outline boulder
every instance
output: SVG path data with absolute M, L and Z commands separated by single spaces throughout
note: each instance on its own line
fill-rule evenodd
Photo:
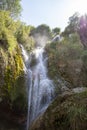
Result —
M 47 109 L 45 113 L 44 113 L 35 120 L 32 124 L 29 130 L 87 130 L 87 90 L 83 92 L 81 90 L 79 93 L 74 90 L 72 90 L 76 92 L 75 93 L 71 92 L 66 92 L 56 98 L 52 103 Z

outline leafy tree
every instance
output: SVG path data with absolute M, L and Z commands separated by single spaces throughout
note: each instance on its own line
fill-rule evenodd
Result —
M 84 48 L 87 48 L 87 15 L 82 16 L 80 17 L 79 26 L 78 32 L 80 37 L 81 43 L 83 44 Z
M 36 28 L 34 26 L 30 25 L 30 33 L 29 34 L 30 36 L 33 35 L 33 31 L 34 32 Z
M 69 36 L 67 35 L 77 32 L 78 28 L 79 20 L 79 14 L 77 13 L 76 12 L 73 16 L 69 17 L 69 20 L 68 25 L 65 29 L 65 30 L 62 34 L 65 36 Z
M 19 43 L 23 44 L 28 51 L 31 51 L 34 46 L 34 41 L 32 37 L 30 37 L 30 32 L 32 28 L 32 26 L 28 26 L 24 23 L 20 23 L 20 25 L 17 31 L 16 32 L 16 36 L 18 43 Z
M 0 11 L 0 17 L 1 15 L 0 20 L 0 41 L 2 44 L 3 45 L 7 47 L 10 43 L 10 47 L 14 48 L 14 47 L 17 42 L 23 44 L 24 44 L 25 48 L 30 51 L 33 47 L 34 46 L 34 42 L 33 38 L 29 36 L 29 34 L 31 30 L 32 27 L 30 26 L 25 26 L 27 25 L 19 21 L 15 21 L 9 16 L 9 12 L 7 11 Z
M 20 1 L 22 0 L 0 0 L 0 10 L 2 10 L 9 11 L 11 16 L 11 17 L 15 18 L 19 16 L 21 12 L 22 8 L 21 7 Z
M 69 18 L 69 25 L 71 32 L 73 32 L 77 31 L 78 27 L 79 18 L 79 14 L 77 13 L 74 14 L 74 15 Z
M 0 30 L 1 28 L 0 32 L 2 32 L 2 30 L 6 29 L 10 32 L 11 32 L 12 35 L 16 36 L 16 34 L 20 26 L 21 22 L 20 21 L 16 21 L 16 22 L 10 17 L 10 13 L 7 11 L 0 11 Z
M 60 33 L 60 28 L 56 27 L 57 28 L 52 29 L 53 34 L 56 35 Z
M 8 48 L 12 53 L 12 51 L 17 44 L 17 43 L 16 39 L 15 34 L 17 27 L 16 22 L 14 22 L 14 20 L 9 16 L 9 12 L 5 11 L 0 11 L 0 45 L 5 46 L 3 47 Z

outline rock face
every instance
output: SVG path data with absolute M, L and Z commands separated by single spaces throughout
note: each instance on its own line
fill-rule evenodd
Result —
M 87 91 L 85 91 L 81 93 L 75 93 L 71 92 L 71 93 L 69 92 L 65 93 L 60 96 L 58 96 L 48 108 L 44 114 L 39 117 L 38 118 L 32 125 L 30 129 L 31 130 L 87 130 Z
M 0 76 L 0 97 L 1 101 L 3 101 L 7 103 L 12 109 L 12 106 L 15 110 L 16 106 L 18 110 L 21 106 L 24 109 L 25 104 L 24 101 L 26 98 L 26 94 L 25 81 L 23 67 L 23 62 L 20 49 L 18 45 L 16 44 L 14 48 L 13 48 L 11 53 L 8 49 L 9 48 L 5 49 L 7 48 L 1 46 L 0 49 L 0 59 L 1 57 L 0 64 L 0 73 L 1 71 Z
M 26 115 L 27 105 L 27 101 L 25 81 L 25 77 L 23 67 L 23 61 L 20 48 L 19 47 L 17 43 L 14 44 L 16 45 L 12 48 L 11 49 L 13 50 L 9 50 L 9 48 L 0 43 L 0 114 L 0 130 L 2 129 L 3 130 L 14 129 L 14 128 L 18 130 L 20 129 L 19 126 L 22 130 L 22 128 L 21 124 L 25 121 Z M 23 122 L 19 123 L 21 119 L 22 118 L 23 118 Z M 7 44 L 6 41 L 5 44 Z M 17 126 L 19 127 L 14 127 Z

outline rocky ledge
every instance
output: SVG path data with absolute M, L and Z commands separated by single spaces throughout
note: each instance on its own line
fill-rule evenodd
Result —
M 31 126 L 30 130 L 51 130 L 49 129 L 54 130 L 87 130 L 87 88 L 75 88 L 72 90 L 67 92 L 67 91 L 58 96 L 52 103 L 48 108 L 44 114 L 38 117 L 39 118 L 35 120 Z

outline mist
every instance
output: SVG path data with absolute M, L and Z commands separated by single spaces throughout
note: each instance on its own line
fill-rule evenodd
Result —
M 36 33 L 35 35 L 34 33 L 35 44 L 36 48 L 37 46 L 44 47 L 47 43 L 48 42 L 52 39 L 50 38 L 46 35 L 45 36 L 45 32 L 42 36 L 40 33 Z

